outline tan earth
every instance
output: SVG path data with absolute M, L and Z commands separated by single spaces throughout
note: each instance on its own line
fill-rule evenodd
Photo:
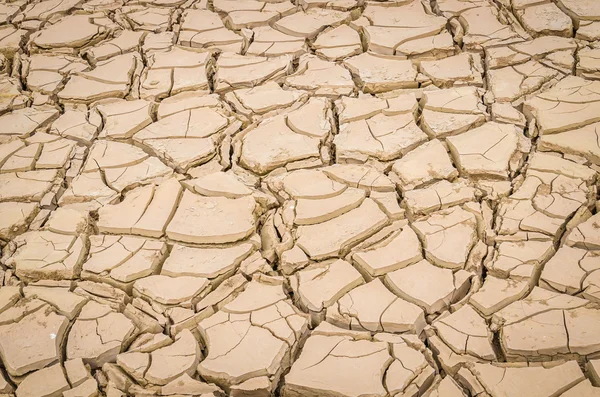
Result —
M 0 397 L 600 397 L 600 0 L 5 0 L 0 3 Z

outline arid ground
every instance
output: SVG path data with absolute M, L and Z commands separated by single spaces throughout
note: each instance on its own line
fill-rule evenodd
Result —
M 0 17 L 0 397 L 228 396 L 233 397 L 600 397 L 600 89 L 600 0 L 1 0 Z

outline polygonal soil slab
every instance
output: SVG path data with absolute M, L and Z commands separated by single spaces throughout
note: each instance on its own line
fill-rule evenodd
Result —
M 304 12 L 298 12 L 283 18 L 275 23 L 274 26 L 277 30 L 290 35 L 300 37 L 313 38 L 322 30 L 327 26 L 337 26 L 347 21 L 351 15 L 347 12 L 332 10 L 315 8 L 311 8 Z
M 84 306 L 78 318 L 70 329 L 66 349 L 66 356 L 70 359 L 81 358 L 93 368 L 97 368 L 108 362 L 114 362 L 117 356 L 128 343 L 136 331 L 134 324 L 122 314 L 113 311 L 107 306 L 90 301 Z
M 284 84 L 289 87 L 306 90 L 312 92 L 316 95 L 321 96 L 336 97 L 342 95 L 349 95 L 354 91 L 355 87 L 350 72 L 342 66 L 335 63 L 322 60 L 313 55 L 308 54 L 301 56 L 298 68 L 295 73 L 287 77 Z
M 61 199 L 63 203 L 84 202 L 95 200 L 110 202 L 115 199 L 115 194 L 129 187 L 147 183 L 170 176 L 173 170 L 165 165 L 158 159 L 147 154 L 141 149 L 129 144 L 111 141 L 97 141 L 91 148 L 82 172 L 73 181 Z
M 462 269 L 455 273 L 448 269 L 439 268 L 431 264 L 427 260 L 423 260 L 417 263 L 387 274 L 384 279 L 387 286 L 395 293 L 402 298 L 423 308 L 428 314 L 440 311 L 448 307 L 453 303 L 461 299 L 467 292 L 470 287 L 470 281 L 471 275 Z
M 425 325 L 424 311 L 416 305 L 398 297 L 389 291 L 379 279 L 374 279 L 373 281 L 355 288 L 340 298 L 337 303 L 327 309 L 326 321 L 340 327 L 355 330 L 377 332 L 412 332 L 419 335 Z
M 183 373 L 191 376 L 195 373 L 195 369 L 201 356 L 199 345 L 197 341 L 189 330 L 184 330 L 177 337 L 174 343 L 168 346 L 157 349 L 150 353 L 130 352 L 119 354 L 116 359 L 118 364 L 123 370 L 141 383 L 150 383 L 158 385 L 165 385 L 174 380 L 179 378 Z
M 61 354 L 60 350 L 68 327 L 68 319 L 56 313 L 41 301 L 32 312 L 24 311 L 21 319 L 17 318 L 9 323 L 7 317 L 8 311 L 3 314 L 4 318 L 0 327 L 0 353 L 7 370 L 11 376 L 21 376 L 31 371 L 37 370 L 59 360 Z M 20 301 L 15 308 L 26 305 L 33 308 L 34 301 Z
M 302 37 L 297 37 L 279 31 L 269 26 L 263 26 L 252 29 L 253 40 L 246 52 L 248 55 L 274 56 L 287 55 L 297 56 L 306 52 L 306 48 L 305 39 Z
M 521 132 L 518 128 L 510 125 L 490 122 L 480 127 L 456 136 L 452 136 L 447 139 L 448 145 L 460 172 L 466 176 L 494 177 L 507 178 L 520 166 L 525 155 L 529 152 L 530 142 Z
M 289 56 L 274 57 L 270 58 L 257 56 L 243 56 L 232 53 L 224 53 L 218 59 L 216 65 L 216 71 L 214 76 L 215 92 L 222 92 L 234 89 L 249 87 L 253 87 L 269 80 L 279 80 L 290 71 L 291 59 Z
M 573 387 L 584 379 L 583 373 L 574 360 L 563 364 L 543 366 L 545 365 L 519 367 L 505 366 L 493 364 L 475 364 L 459 372 L 459 378 L 465 379 L 465 385 L 470 391 L 483 390 L 490 390 L 490 395 L 497 396 L 517 397 L 523 392 L 535 397 L 540 397 L 560 393 Z
M 205 378 L 227 388 L 260 376 L 273 376 L 276 380 L 290 364 L 290 360 L 307 329 L 307 318 L 291 305 L 284 292 L 280 280 L 265 280 L 248 283 L 245 290 L 214 315 L 200 322 L 198 328 L 208 350 L 208 355 L 198 366 L 198 372 Z
M 234 242 L 245 238 L 255 231 L 255 210 L 256 204 L 253 197 L 245 197 L 237 199 L 232 199 L 221 197 L 205 197 L 185 191 L 176 212 L 166 230 L 167 235 L 174 240 L 197 243 L 221 243 Z
M 210 58 L 211 54 L 206 51 L 189 49 L 182 47 L 174 47 L 168 51 L 151 53 L 148 58 L 147 64 L 140 78 L 140 96 L 147 99 L 162 98 L 185 91 L 207 92 L 209 90 L 208 81 L 206 74 L 206 65 Z
M 535 117 L 538 128 L 542 134 L 554 134 L 583 127 L 589 124 L 599 121 L 598 114 L 596 110 L 600 105 L 600 82 L 589 81 L 573 76 L 568 76 L 562 80 L 550 89 L 537 95 L 525 103 L 524 110 L 526 115 L 530 114 Z
M 21 278 L 32 281 L 43 279 L 52 279 L 56 280 L 77 278 L 81 269 L 81 265 L 85 254 L 85 243 L 83 237 L 77 236 L 60 234 L 48 231 L 32 231 L 17 237 L 16 243 L 18 247 L 12 256 L 7 260 L 6 264 L 15 269 L 16 274 Z
M 282 166 L 294 169 L 293 164 L 297 162 L 301 163 L 320 165 L 324 162 L 321 156 L 321 149 L 332 128 L 333 122 L 329 100 L 321 98 L 312 98 L 303 106 L 286 114 L 275 116 L 252 125 L 234 138 L 234 145 L 239 147 L 239 163 L 244 167 L 258 174 L 264 174 Z
M 188 9 L 183 13 L 182 20 L 181 31 L 179 35 L 179 43 L 184 46 L 195 48 L 216 48 L 224 51 L 241 52 L 243 41 L 243 37 L 226 28 L 218 14 L 208 10 L 196 9 Z
M 388 334 L 376 334 L 372 340 L 353 339 L 352 334 L 340 330 L 339 334 L 321 334 L 317 328 L 304 345 L 301 355 L 292 367 L 291 371 L 285 376 L 283 396 L 310 396 L 335 395 L 352 397 L 364 395 L 381 396 L 387 395 L 387 390 L 402 391 L 417 393 L 420 387 L 434 376 L 435 371 L 420 351 L 414 339 Z
M 219 102 L 213 103 L 207 98 L 205 107 L 199 102 L 197 107 L 184 108 L 177 112 L 173 109 L 166 115 L 156 122 L 149 125 L 135 133 L 132 140 L 153 153 L 176 170 L 185 172 L 192 166 L 204 163 L 216 155 L 220 143 L 225 136 L 237 130 L 238 125 L 228 112 Z M 164 107 L 169 105 L 160 105 Z
M 391 7 L 378 3 L 369 3 L 363 15 L 367 18 L 368 25 L 364 27 L 365 36 L 369 50 L 379 54 L 394 55 L 407 58 L 411 57 L 443 55 L 454 52 L 451 37 L 445 29 L 446 23 L 445 18 L 429 14 L 416 2 L 398 3 L 398 7 Z
M 423 108 L 421 115 L 420 124 L 421 128 L 432 138 L 443 138 L 450 135 L 456 135 L 483 124 L 486 120 L 485 108 L 480 100 L 481 94 L 476 87 L 455 87 L 455 88 L 439 90 L 425 91 L 421 100 L 421 105 Z
M 68 50 L 75 50 L 79 48 L 101 40 L 107 33 L 105 27 L 94 23 L 94 16 L 98 17 L 100 15 L 87 15 L 70 15 L 60 19 L 54 23 L 46 25 L 43 29 L 36 33 L 30 40 L 31 45 L 42 49 L 65 48 Z
M 140 73 L 142 66 L 142 62 L 139 56 L 135 53 L 119 55 L 97 63 L 94 69 L 90 71 L 75 72 L 58 95 L 60 99 L 67 102 L 69 101 L 90 103 L 98 100 L 112 97 L 117 98 L 123 98 L 129 94 L 132 84 L 132 80 Z

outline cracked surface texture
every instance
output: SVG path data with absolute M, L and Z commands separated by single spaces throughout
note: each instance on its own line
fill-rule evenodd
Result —
M 5 0 L 0 3 L 0 397 L 523 397 L 600 397 L 600 3 L 595 0 Z

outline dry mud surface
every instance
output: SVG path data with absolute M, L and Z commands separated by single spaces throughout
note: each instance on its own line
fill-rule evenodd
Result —
M 152 0 L 2 0 L 0 12 L 0 395 L 22 397 L 166 396 L 297 397 L 600 397 L 600 203 L 597 190 L 600 165 L 600 0 Z

